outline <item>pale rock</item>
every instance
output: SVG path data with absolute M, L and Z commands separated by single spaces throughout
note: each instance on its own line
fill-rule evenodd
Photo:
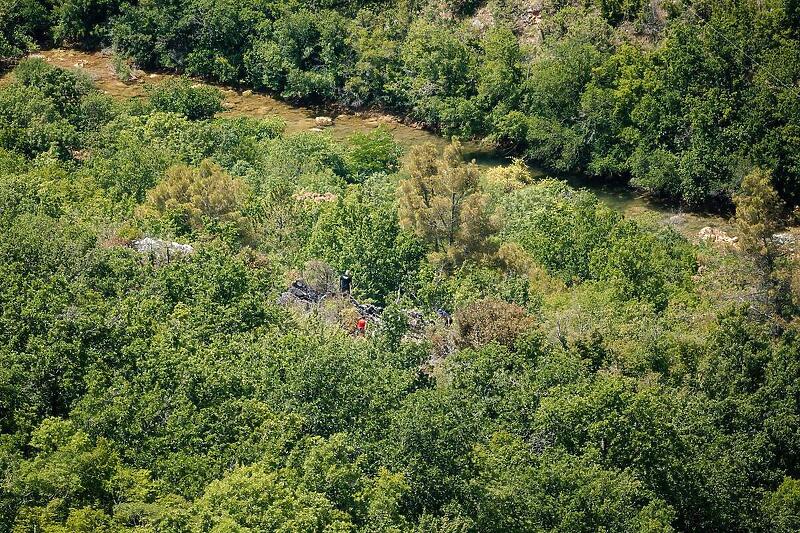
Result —
M 145 237 L 131 242 L 131 247 L 139 253 L 151 254 L 156 257 L 161 258 L 166 258 L 194 254 L 194 248 L 190 245 L 149 237 Z
M 730 236 L 724 231 L 717 228 L 706 226 L 699 231 L 698 236 L 703 241 L 720 244 L 732 245 L 738 243 L 738 237 Z

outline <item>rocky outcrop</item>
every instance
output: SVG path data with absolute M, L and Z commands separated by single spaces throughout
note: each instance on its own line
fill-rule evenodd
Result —
M 774 242 L 780 246 L 785 248 L 791 252 L 798 251 L 798 245 L 800 242 L 800 237 L 797 235 L 789 231 L 785 231 L 787 232 L 776 233 L 773 237 Z
M 321 302 L 325 298 L 326 293 L 315 289 L 311 287 L 303 280 L 296 280 L 291 286 L 278 297 L 276 303 L 283 306 L 298 305 L 310 310 L 312 306 Z
M 714 244 L 738 247 L 738 237 L 729 235 L 724 231 L 718 228 L 708 227 L 704 227 L 698 232 L 698 236 L 702 241 Z M 795 231 L 784 231 L 772 235 L 771 242 L 776 245 L 791 253 L 796 252 L 800 247 L 800 234 Z
M 494 17 L 489 7 L 487 6 L 483 6 L 476 11 L 470 22 L 471 26 L 477 31 L 482 33 L 495 25 Z
M 194 249 L 191 245 L 149 237 L 133 240 L 130 244 L 131 248 L 142 254 L 149 254 L 154 261 L 165 262 L 194 253 Z
M 738 242 L 738 237 L 728 235 L 726 232 L 720 229 L 707 226 L 698 231 L 698 237 L 703 241 L 708 242 L 713 244 L 734 245 Z

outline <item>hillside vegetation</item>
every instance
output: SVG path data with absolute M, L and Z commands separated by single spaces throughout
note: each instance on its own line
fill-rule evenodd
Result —
M 360 1 L 186 0 L 134 2 L 123 0 L 65 0 L 54 4 L 41 0 L 0 0 L 0 58 L 19 57 L 37 46 L 113 47 L 122 65 L 128 60 L 143 68 L 173 69 L 226 84 L 238 84 L 271 92 L 289 100 L 385 108 L 451 136 L 484 138 L 506 151 L 556 171 L 586 173 L 598 180 L 629 181 L 637 187 L 696 206 L 728 204 L 745 176 L 756 167 L 772 171 L 774 187 L 791 210 L 800 204 L 800 10 L 797 0 L 651 0 L 560 2 L 553 0 L 446 0 Z
M 420 145 L 404 155 L 381 127 L 338 143 L 322 131 L 286 135 L 280 119 L 214 118 L 222 99 L 216 91 L 179 78 L 149 87 L 149 98 L 116 102 L 78 73 L 32 59 L 21 62 L 0 95 L 0 532 L 352 531 L 439 532 L 582 531 L 797 531 L 800 525 L 800 273 L 790 240 L 774 238 L 786 209 L 767 168 L 748 172 L 735 198 L 739 241 L 727 247 L 691 244 L 671 229 L 645 219 L 629 220 L 591 195 L 553 179 L 534 181 L 521 162 L 483 172 L 464 160 L 458 141 L 442 150 Z M 370 315 L 364 336 L 353 334 L 359 314 L 336 289 L 338 275 L 349 269 L 355 299 L 385 307 L 379 320 Z M 308 308 L 275 303 L 288 285 L 300 278 L 326 298 Z M 160 3 L 123 6 L 115 24 L 146 14 L 157 24 Z M 72 26 L 62 18 L 56 34 L 103 38 L 105 25 Z M 278 32 L 279 22 L 264 22 L 263 31 Z

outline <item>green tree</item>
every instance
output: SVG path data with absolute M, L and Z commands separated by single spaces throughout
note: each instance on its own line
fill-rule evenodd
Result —
M 476 446 L 474 456 L 477 472 L 475 483 L 476 499 L 480 506 L 476 513 L 477 526 L 486 531 L 525 531 L 540 529 L 555 529 L 561 531 L 581 531 L 607 528 L 623 530 L 627 529 L 643 531 L 672 531 L 671 523 L 675 512 L 662 501 L 652 497 L 641 486 L 637 479 L 625 471 L 616 471 L 600 468 L 584 460 L 553 450 L 542 453 L 532 450 L 519 438 L 504 432 L 496 432 L 488 443 Z
M 772 268 L 777 254 L 776 246 L 772 235 L 780 231 L 784 205 L 772 185 L 772 178 L 769 172 L 762 170 L 756 170 L 746 175 L 742 182 L 739 193 L 734 198 L 736 205 L 736 219 L 741 247 L 746 252 L 762 258 L 768 268 Z
M 150 209 L 160 216 L 172 219 L 179 229 L 199 229 L 207 225 L 208 221 L 229 222 L 237 226 L 240 232 L 246 232 L 248 222 L 242 214 L 242 208 L 249 195 L 249 189 L 244 182 L 227 174 L 222 168 L 209 160 L 205 160 L 196 168 L 180 165 L 169 168 L 165 179 L 148 192 L 148 200 L 142 213 L 146 215 Z
M 736 205 L 736 222 L 739 233 L 739 240 L 742 250 L 754 259 L 760 274 L 760 281 L 754 300 L 768 303 L 772 312 L 779 312 L 786 304 L 785 300 L 789 295 L 787 280 L 777 274 L 784 256 L 784 252 L 773 236 L 781 227 L 782 218 L 785 205 L 772 186 L 772 177 L 769 172 L 762 170 L 754 170 L 743 179 L 739 193 L 733 198 Z
M 62 117 L 53 101 L 37 89 L 19 84 L 13 84 L 0 90 L 0 147 L 18 152 L 29 157 L 34 157 L 43 153 L 50 153 L 59 158 L 66 159 L 70 158 L 70 150 L 78 146 L 78 135 L 75 127 Z
M 44 420 L 31 437 L 31 446 L 36 452 L 35 456 L 19 465 L 8 485 L 12 493 L 23 497 L 28 502 L 18 512 L 16 527 L 24 528 L 46 527 L 68 515 L 65 526 L 77 530 L 94 530 L 90 524 L 109 529 L 114 504 L 135 501 L 142 501 L 148 496 L 151 489 L 148 471 L 129 469 L 122 465 L 110 442 L 101 438 L 94 442 L 84 433 L 77 430 L 71 422 L 51 418 Z M 88 508 L 75 512 L 82 506 Z
M 260 465 L 236 468 L 222 479 L 211 483 L 195 505 L 195 528 L 200 531 L 228 529 L 233 530 L 252 529 L 264 531 L 296 530 L 320 532 L 324 531 L 337 532 L 351 531 L 353 525 L 347 514 L 335 508 L 323 494 L 311 491 L 302 487 L 292 486 L 277 472 L 271 471 Z
M 53 67 L 40 58 L 23 60 L 14 70 L 14 78 L 24 86 L 36 88 L 53 102 L 59 114 L 76 126 L 81 123 L 79 116 L 87 110 L 81 108 L 82 100 L 97 91 L 88 75 L 76 71 Z
M 43 3 L 37 0 L 1 0 L 0 5 L 0 67 L 12 60 L 22 56 L 36 48 L 37 41 L 43 38 L 47 31 L 48 7 Z
M 800 526 L 800 482 L 795 479 L 787 477 L 775 491 L 766 495 L 764 503 L 764 511 L 771 528 L 777 532 L 783 533 L 797 530 Z
M 53 40 L 62 45 L 83 46 L 89 48 L 93 48 L 109 39 L 109 19 L 119 13 L 120 4 L 119 0 L 68 0 L 55 5 L 52 14 L 53 23 L 52 30 Z
M 347 151 L 345 158 L 351 181 L 362 181 L 370 175 L 381 172 L 390 173 L 396 172 L 399 168 L 399 162 L 402 151 L 396 143 L 388 130 L 383 127 L 379 127 L 367 133 L 356 133 L 349 137 Z
M 400 182 L 400 221 L 403 226 L 415 232 L 418 236 L 431 245 L 439 260 L 457 264 L 469 257 L 478 259 L 489 256 L 497 249 L 490 237 L 498 230 L 498 224 L 490 215 L 487 207 L 488 199 L 478 191 L 479 171 L 474 163 L 464 163 L 460 142 L 454 142 L 445 149 L 441 159 L 437 159 L 436 149 L 430 145 L 417 146 L 410 152 L 406 170 L 410 177 Z
M 308 245 L 308 253 L 329 263 L 339 272 L 350 270 L 353 276 L 355 293 L 380 302 L 409 283 L 414 276 L 424 253 L 423 247 L 413 236 L 400 228 L 394 205 L 373 205 L 354 191 L 323 209 L 313 229 Z

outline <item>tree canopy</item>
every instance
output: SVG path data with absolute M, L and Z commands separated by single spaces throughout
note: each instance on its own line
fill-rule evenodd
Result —
M 620 212 L 597 196 L 555 177 L 533 176 L 519 159 L 489 169 L 467 160 L 460 140 L 403 151 L 384 127 L 341 139 L 323 131 L 287 132 L 282 119 L 218 115 L 219 94 L 178 77 L 136 101 L 106 96 L 86 77 L 33 58 L 22 61 L 0 85 L 0 533 L 235 531 L 405 532 L 796 531 L 800 488 L 800 260 L 787 211 L 794 205 L 796 89 L 773 80 L 796 80 L 797 7 L 783 2 L 682 6 L 600 2 L 580 7 L 543 4 L 536 36 L 513 24 L 527 11 L 515 2 L 207 2 L 0 2 L 0 55 L 17 56 L 48 40 L 86 46 L 110 41 L 142 65 L 176 69 L 228 83 L 249 83 L 296 98 L 380 101 L 458 135 L 485 135 L 527 157 L 548 157 L 554 169 L 618 173 L 695 201 L 730 192 L 737 211 L 725 242 L 701 242 L 662 213 Z M 652 40 L 621 39 L 632 28 Z
M 388 109 L 449 136 L 481 138 L 549 170 L 585 174 L 600 182 L 625 182 L 694 207 L 730 203 L 744 175 L 757 168 L 772 172 L 776 192 L 791 208 L 800 202 L 800 88 L 800 19 L 795 2 L 782 0 L 731 2 L 644 2 L 640 1 L 544 2 L 532 7 L 518 0 L 389 2 L 381 0 L 299 2 L 287 1 L 210 2 L 206 0 L 135 2 L 127 0 L 72 0 L 55 5 L 41 0 L 4 0 L 0 7 L 0 64 L 9 64 L 29 52 L 46 46 L 112 47 L 120 59 L 148 69 L 171 69 L 227 85 L 244 85 L 299 102 Z M 177 81 L 153 94 L 153 106 L 197 118 L 217 110 L 214 93 Z

